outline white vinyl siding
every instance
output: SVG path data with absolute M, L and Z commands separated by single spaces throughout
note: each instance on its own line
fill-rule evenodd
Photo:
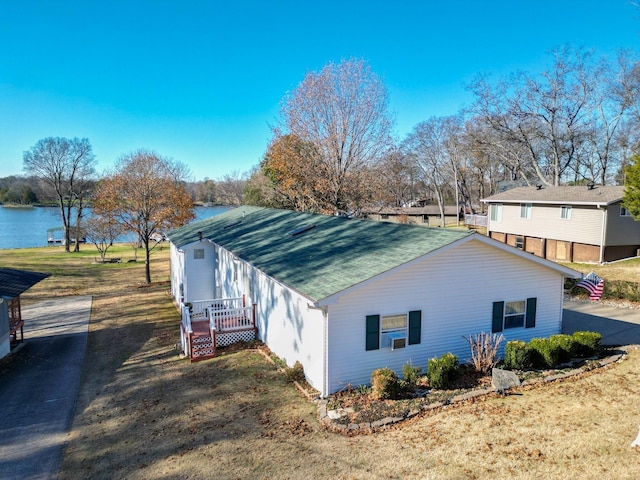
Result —
M 337 303 L 328 306 L 328 334 L 330 361 L 328 367 L 329 392 L 334 392 L 351 384 L 355 386 L 370 383 L 371 372 L 377 368 L 388 367 L 401 374 L 402 366 L 408 362 L 425 369 L 429 359 L 450 352 L 457 355 L 462 363 L 470 358 L 469 346 L 463 337 L 483 332 L 491 332 L 493 301 L 537 297 L 536 327 L 528 329 L 509 329 L 503 332 L 506 340 L 543 337 L 560 332 L 561 324 L 563 278 L 559 273 L 474 240 L 404 268 L 378 282 L 374 282 L 344 296 Z M 421 343 L 393 351 L 387 348 L 371 351 L 365 349 L 365 324 L 367 315 L 378 314 L 382 317 L 412 310 L 422 310 Z
M 171 262 L 172 294 L 178 302 L 182 296 L 185 302 L 190 302 L 213 298 L 215 291 L 214 248 L 209 242 L 197 242 L 186 246 L 182 250 L 178 250 L 172 243 L 170 252 Z M 196 253 L 199 249 L 202 253 Z
M 570 221 L 561 219 L 560 205 L 544 205 L 532 204 L 532 220 L 525 220 L 520 217 L 521 209 L 519 204 L 503 204 L 503 219 L 499 226 L 491 225 L 490 230 L 521 236 L 553 239 L 599 245 L 601 241 L 602 217 L 604 211 L 590 206 L 573 206 Z
M 325 351 L 324 319 L 323 310 L 310 308 L 311 301 L 281 284 L 246 262 L 237 258 L 225 249 L 218 247 L 218 276 L 220 280 L 221 297 L 239 297 L 246 294 L 248 304 L 252 296 L 257 306 L 257 316 L 258 338 L 268 345 L 269 349 L 292 368 L 297 360 L 302 364 L 307 379 L 312 386 L 322 392 Z M 235 271 L 237 275 L 237 281 L 233 281 Z

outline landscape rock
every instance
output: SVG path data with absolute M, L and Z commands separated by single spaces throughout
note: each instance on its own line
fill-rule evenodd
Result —
M 515 373 L 511 371 L 495 368 L 493 368 L 492 373 L 492 385 L 496 391 L 504 391 L 514 387 L 517 387 L 521 385 L 521 381 Z

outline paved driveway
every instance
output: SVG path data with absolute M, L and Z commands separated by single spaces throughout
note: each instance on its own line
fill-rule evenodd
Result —
M 565 300 L 563 314 L 563 333 L 571 334 L 575 331 L 587 330 L 602 333 L 602 345 L 617 345 L 640 344 L 640 309 L 620 308 L 593 303 L 585 303 Z
M 22 313 L 25 320 L 25 342 L 18 350 L 0 361 L 0 479 L 45 479 L 56 478 L 59 470 L 66 441 L 72 422 L 80 385 L 80 373 L 85 354 L 91 305 L 91 296 L 59 298 L 23 308 Z

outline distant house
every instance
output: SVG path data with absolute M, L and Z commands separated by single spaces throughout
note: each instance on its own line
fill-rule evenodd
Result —
M 241 207 L 170 232 L 172 295 L 182 307 L 183 348 L 189 355 L 197 355 L 208 329 L 212 341 L 204 350 L 215 355 L 216 337 L 253 332 L 290 366 L 301 362 L 308 382 L 324 396 L 352 385 L 368 384 L 373 370 L 387 366 L 399 373 L 407 362 L 426 368 L 428 359 L 451 351 L 464 361 L 471 355 L 464 336 L 484 332 L 502 332 L 508 340 L 547 336 L 561 331 L 564 277 L 579 278 L 580 273 L 502 244 L 477 233 L 254 207 Z
M 636 256 L 640 247 L 640 226 L 622 205 L 624 186 L 560 186 L 556 187 L 521 187 L 512 189 L 482 200 L 489 206 L 489 216 L 488 235 L 492 238 L 544 258 L 556 261 L 601 263 Z
M 404 207 L 386 207 L 366 209 L 362 212 L 364 217 L 373 220 L 422 225 L 440 226 L 442 216 L 438 205 L 426 205 L 428 206 Z M 454 224 L 464 219 L 464 214 L 454 206 L 444 206 L 445 225 Z
M 24 337 L 23 333 L 24 321 L 21 314 L 20 295 L 37 283 L 49 276 L 49 274 L 8 268 L 0 268 L 0 358 L 10 353 L 11 345 L 23 341 Z

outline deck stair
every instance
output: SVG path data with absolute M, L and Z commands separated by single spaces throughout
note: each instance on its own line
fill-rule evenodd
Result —
M 215 351 L 214 344 L 209 327 L 209 321 L 192 321 L 192 328 L 193 332 L 190 336 L 190 349 L 191 353 L 190 358 L 191 362 L 194 362 L 214 357 L 216 352 Z

